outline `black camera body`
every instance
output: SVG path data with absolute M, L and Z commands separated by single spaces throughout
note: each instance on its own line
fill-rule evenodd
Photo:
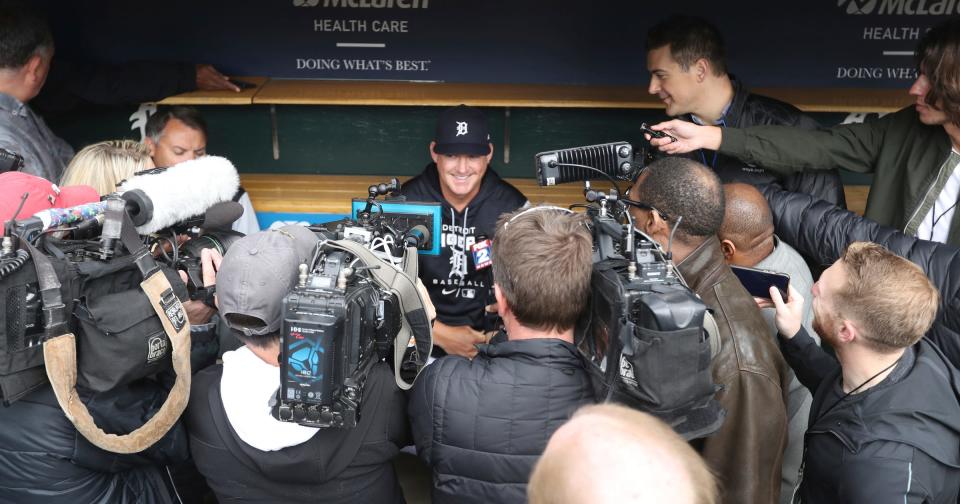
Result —
M 669 248 L 665 251 L 649 237 L 634 229 L 627 204 L 615 182 L 638 176 L 639 165 L 628 161 L 635 158 L 634 149 L 623 141 L 609 144 L 565 149 L 537 154 L 536 167 L 541 185 L 584 180 L 587 214 L 590 218 L 594 245 L 591 311 L 578 327 L 575 343 L 587 362 L 597 400 L 618 402 L 658 417 L 687 439 L 703 438 L 719 429 L 725 416 L 715 397 L 718 388 L 713 382 L 710 370 L 718 336 L 706 330 L 712 319 L 701 299 L 687 287 L 671 260 Z M 591 188 L 589 181 L 597 173 L 613 183 L 608 193 Z
M 202 233 L 195 234 L 188 240 L 182 243 L 177 249 L 176 258 L 168 258 L 168 262 L 174 269 L 186 272 L 187 276 L 187 288 L 191 300 L 201 300 L 212 306 L 212 292 L 204 287 L 201 259 L 202 249 L 209 249 L 216 250 L 221 256 L 225 255 L 230 246 L 242 237 L 241 233 L 225 230 L 206 230 Z
M 401 323 L 399 304 L 395 295 L 379 288 L 365 278 L 362 270 L 358 271 L 347 265 L 356 259 L 344 251 L 334 251 L 321 258 L 313 274 L 307 275 L 296 288 L 284 298 L 281 328 L 281 385 L 274 415 L 280 420 L 318 428 L 348 428 L 356 426 L 366 376 L 372 365 L 387 358 Z
M 309 228 L 321 239 L 311 264 L 300 265 L 298 285 L 283 299 L 283 315 L 280 331 L 280 386 L 272 415 L 279 420 L 317 428 L 353 428 L 359 420 L 366 379 L 375 364 L 386 360 L 396 352 L 397 339 L 403 325 L 404 312 L 397 294 L 374 279 L 374 269 L 399 267 L 407 256 L 429 244 L 434 223 L 431 216 L 392 214 L 375 201 L 377 196 L 397 192 L 400 184 L 394 179 L 391 184 L 371 185 L 366 207 L 351 218 Z M 365 259 L 332 243 L 353 242 L 372 253 Z M 415 347 L 406 347 L 407 357 L 416 353 Z

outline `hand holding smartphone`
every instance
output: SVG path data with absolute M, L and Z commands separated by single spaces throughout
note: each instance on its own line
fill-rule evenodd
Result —
M 790 278 L 788 274 L 753 268 L 731 265 L 730 268 L 747 290 L 754 297 L 770 300 L 769 288 L 773 286 L 777 287 L 784 301 L 788 300 L 789 284 Z
M 672 142 L 676 142 L 678 139 L 662 131 L 658 131 L 652 130 L 645 122 L 640 124 L 640 128 L 641 132 L 650 135 L 651 138 L 670 138 Z

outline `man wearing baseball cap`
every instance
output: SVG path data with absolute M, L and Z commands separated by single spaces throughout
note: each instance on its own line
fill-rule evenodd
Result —
M 437 311 L 433 332 L 436 352 L 473 357 L 477 352 L 475 344 L 488 342 L 484 330 L 485 306 L 494 304 L 488 257 L 489 240 L 493 235 L 498 217 L 528 203 L 526 197 L 489 167 L 494 152 L 487 119 L 481 110 L 463 105 L 445 109 L 439 117 L 434 138 L 429 147 L 432 161 L 421 174 L 412 179 L 402 187 L 402 193 L 411 201 L 433 201 L 442 203 L 442 221 L 441 254 L 437 256 L 420 255 L 419 274 Z
M 195 374 L 186 418 L 190 436 L 191 453 L 197 468 L 221 502 L 239 500 L 246 502 L 333 503 L 371 502 L 384 503 L 404 502 L 391 461 L 408 439 L 404 397 L 388 364 L 377 362 L 368 375 L 357 427 L 346 429 L 320 429 L 279 421 L 272 416 L 271 408 L 280 384 L 279 354 L 283 298 L 296 286 L 299 265 L 311 262 L 318 239 L 311 231 L 298 225 L 247 235 L 229 248 L 217 274 L 217 302 L 221 319 L 244 345 L 223 355 L 223 362 Z

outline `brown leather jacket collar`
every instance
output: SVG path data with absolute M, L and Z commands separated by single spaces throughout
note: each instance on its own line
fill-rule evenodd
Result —
M 691 289 L 699 294 L 707 287 L 720 282 L 726 269 L 719 241 L 715 236 L 711 236 L 702 243 L 676 266 Z

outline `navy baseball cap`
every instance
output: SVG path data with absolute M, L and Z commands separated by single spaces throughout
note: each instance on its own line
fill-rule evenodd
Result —
M 439 154 L 449 154 L 486 155 L 490 154 L 490 135 L 486 115 L 478 109 L 461 104 L 447 109 L 442 112 L 438 120 L 434 140 L 436 144 L 433 150 Z

